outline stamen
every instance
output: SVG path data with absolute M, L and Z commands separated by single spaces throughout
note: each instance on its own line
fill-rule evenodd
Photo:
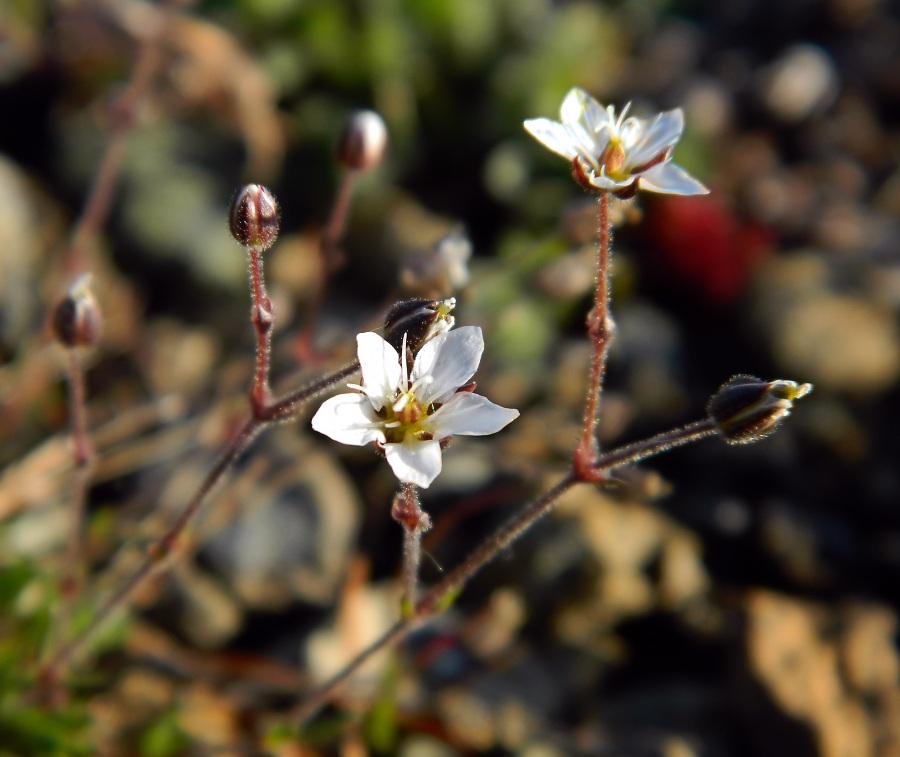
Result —
M 401 357 L 402 371 L 402 386 L 405 388 L 409 386 L 407 364 L 407 332 L 404 332 L 402 339 Z
M 617 121 L 616 125 L 616 129 L 617 135 L 621 129 L 622 125 L 631 106 L 631 102 L 628 102 L 624 107 Z

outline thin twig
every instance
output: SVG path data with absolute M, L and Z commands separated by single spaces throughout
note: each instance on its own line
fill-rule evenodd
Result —
M 614 332 L 614 325 L 609 307 L 609 273 L 611 253 L 611 236 L 609 216 L 609 194 L 603 191 L 598 198 L 598 224 L 596 288 L 594 305 L 587 318 L 588 335 L 592 345 L 592 350 L 588 385 L 584 408 L 582 435 L 574 455 L 574 465 L 577 475 L 583 480 L 589 480 L 596 475 L 595 463 L 600 451 L 597 431 L 600 419 L 600 396 L 609 348 Z
M 319 246 L 320 266 L 319 277 L 313 299 L 309 307 L 305 324 L 303 330 L 296 340 L 295 352 L 300 360 L 304 362 L 315 356 L 313 341 L 320 315 L 325 303 L 330 277 L 343 265 L 344 257 L 340 247 L 346 228 L 354 185 L 361 172 L 351 169 L 344 169 L 336 193 L 328 221 L 321 237 Z
M 54 681 L 79 650 L 95 633 L 118 607 L 123 606 L 133 592 L 162 562 L 165 557 L 174 551 L 177 541 L 186 526 L 195 515 L 226 472 L 250 443 L 260 430 L 260 424 L 254 419 L 250 419 L 233 439 L 204 479 L 194 496 L 170 528 L 147 551 L 145 559 L 137 569 L 95 612 L 89 624 L 72 639 L 58 650 L 42 668 L 38 676 L 39 681 Z
M 264 280 L 262 254 L 263 250 L 257 246 L 248 247 L 251 287 L 251 321 L 256 334 L 256 359 L 254 376 L 250 391 L 250 405 L 255 418 L 263 417 L 270 403 L 271 393 L 269 382 L 270 366 L 271 336 L 274 318 L 271 302 L 266 292 Z
M 72 528 L 68 562 L 72 570 L 71 580 L 67 588 L 70 596 L 77 595 L 85 573 L 87 556 L 86 552 L 85 513 L 87 494 L 94 454 L 87 417 L 85 378 L 83 358 L 78 349 L 68 349 L 68 375 L 71 434 L 73 449 L 74 475 L 71 506 Z
M 80 273 L 89 269 L 87 262 L 89 247 L 108 217 L 112 197 L 121 168 L 129 135 L 135 123 L 138 110 L 149 86 L 158 72 L 163 56 L 163 43 L 176 10 L 182 0 L 162 0 L 156 28 L 144 37 L 139 46 L 129 80 L 122 93 L 110 107 L 113 118 L 109 140 L 89 192 L 87 200 L 73 232 L 72 241 L 67 251 L 66 267 L 69 274 Z
M 415 627 L 445 608 L 454 600 L 476 573 L 514 543 L 534 524 L 553 510 L 559 499 L 569 488 L 584 481 L 574 469 L 548 490 L 530 503 L 478 546 L 464 561 L 424 594 L 414 607 L 414 612 L 402 618 L 379 639 L 353 659 L 334 677 L 308 694 L 291 715 L 302 723 L 316 713 L 340 685 L 349 679 L 359 667 L 380 650 L 400 640 Z M 708 419 L 660 434 L 647 440 L 624 446 L 598 457 L 594 463 L 594 475 L 607 475 L 611 470 L 699 440 L 717 433 L 714 422 Z
M 404 589 L 403 606 L 405 612 L 412 613 L 417 602 L 419 569 L 421 561 L 421 547 L 422 535 L 431 529 L 431 519 L 421 508 L 419 497 L 415 485 L 403 482 L 401 490 L 395 497 L 391 516 L 404 528 L 403 565 L 403 581 Z

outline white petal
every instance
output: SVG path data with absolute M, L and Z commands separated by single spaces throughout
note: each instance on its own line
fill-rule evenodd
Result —
M 577 156 L 577 151 L 572 136 L 563 125 L 545 118 L 525 120 L 524 128 L 546 147 L 556 153 L 570 160 Z
M 516 409 L 504 408 L 477 394 L 462 392 L 454 395 L 435 413 L 429 417 L 425 427 L 439 440 L 454 435 L 465 435 L 478 436 L 492 434 L 499 431 L 520 415 Z
M 411 378 L 414 382 L 423 377 L 428 377 L 417 395 L 418 399 L 426 406 L 434 402 L 442 402 L 468 382 L 478 368 L 484 347 L 481 327 L 465 326 L 437 336 L 428 341 L 419 351 L 416 357 Z
M 566 95 L 561 106 L 560 112 L 560 116 L 562 124 L 567 125 L 580 122 L 585 112 L 587 102 L 592 99 L 584 90 L 578 87 L 572 87 Z
M 599 189 L 612 192 L 627 189 L 634 182 L 635 178 L 630 176 L 620 181 L 616 181 L 603 174 L 589 175 L 588 179 L 591 184 Z
M 567 129 L 573 142 L 579 147 L 580 156 L 591 164 L 595 170 L 599 170 L 596 160 L 606 147 L 609 141 L 610 135 L 614 130 L 613 113 L 602 107 L 595 99 L 579 88 L 574 88 L 567 94 L 561 109 L 562 123 Z
M 375 413 L 368 397 L 358 393 L 337 395 L 324 402 L 311 420 L 313 429 L 343 444 L 361 446 L 375 441 L 384 442 L 385 438 L 382 429 L 382 422 Z
M 426 489 L 441 471 L 442 465 L 440 444 L 438 440 L 424 441 L 409 440 L 399 444 L 385 444 L 384 449 L 386 458 L 394 473 L 401 482 L 410 483 Z
M 401 368 L 397 351 L 381 337 L 373 332 L 367 332 L 357 335 L 358 355 L 361 367 L 363 386 L 374 408 L 379 411 L 387 403 L 392 401 L 395 391 L 399 387 L 401 376 Z
M 681 108 L 659 114 L 650 124 L 645 123 L 643 134 L 628 156 L 628 167 L 638 167 L 649 162 L 673 146 L 681 136 L 684 126 L 684 116 Z
M 608 139 L 608 135 L 614 128 L 614 122 L 611 118 L 611 113 L 596 100 L 582 90 L 579 90 L 581 96 L 582 122 L 589 132 L 596 138 L 601 132 L 606 133 L 602 141 L 605 143 Z
M 638 118 L 632 117 L 625 120 L 619 129 L 618 136 L 621 141 L 623 148 L 628 152 L 633 150 L 643 137 L 647 126 L 647 122 Z
M 639 175 L 641 189 L 669 194 L 687 195 L 708 194 L 709 190 L 701 183 L 692 177 L 677 165 L 670 163 L 665 163 L 656 166 Z
M 584 160 L 588 160 L 592 165 L 597 166 L 596 158 L 604 149 L 608 141 L 608 132 L 604 131 L 599 135 L 595 135 L 589 132 L 586 126 L 580 123 L 565 125 L 571 140 L 576 147 L 577 154 Z

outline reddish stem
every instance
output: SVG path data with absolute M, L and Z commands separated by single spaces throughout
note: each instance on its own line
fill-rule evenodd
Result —
M 271 399 L 271 391 L 269 383 L 271 342 L 271 335 L 274 319 L 271 302 L 266 292 L 263 274 L 262 248 L 257 247 L 248 247 L 251 285 L 251 321 L 256 334 L 256 359 L 254 376 L 250 391 L 250 403 L 254 418 L 263 419 Z
M 609 307 L 609 268 L 611 247 L 609 213 L 609 194 L 604 192 L 598 197 L 598 248 L 595 303 L 587 318 L 587 330 L 592 346 L 588 386 L 584 409 L 582 434 L 573 459 L 575 474 L 580 481 L 598 481 L 598 475 L 595 464 L 600 453 L 600 449 L 597 432 L 600 418 L 600 397 L 610 343 L 614 334 L 614 326 Z
M 548 490 L 526 506 L 477 547 L 462 563 L 428 591 L 414 606 L 414 611 L 397 622 L 376 641 L 352 660 L 335 676 L 307 695 L 305 699 L 292 713 L 301 723 L 316 713 L 340 685 L 345 682 L 367 661 L 379 651 L 402 639 L 414 628 L 450 604 L 477 572 L 515 542 L 539 520 L 551 512 L 556 505 L 560 496 L 573 486 L 584 480 L 573 470 Z M 594 462 L 593 476 L 606 475 L 615 468 L 697 441 L 717 433 L 714 421 L 706 419 L 597 456 Z
M 343 265 L 344 257 L 340 248 L 340 243 L 345 233 L 352 195 L 352 189 L 360 172 L 350 169 L 344 169 L 336 193 L 329 218 L 319 244 L 320 265 L 319 278 L 313 300 L 309 308 L 306 325 L 297 339 L 295 351 L 301 362 L 305 362 L 316 356 L 312 344 L 314 335 L 326 298 L 329 280 L 332 274 Z
M 392 517 L 404 528 L 403 573 L 404 596 L 403 601 L 404 612 L 412 614 L 417 600 L 419 568 L 421 561 L 421 536 L 431 528 L 431 519 L 421 508 L 416 486 L 403 482 L 401 491 L 396 495 L 392 509 Z
M 84 207 L 76 225 L 67 254 L 66 267 L 70 274 L 88 270 L 87 259 L 89 246 L 108 216 L 111 201 L 123 160 L 129 134 L 135 122 L 135 117 L 146 91 L 156 74 L 163 58 L 163 43 L 176 8 L 181 0 L 162 0 L 157 27 L 153 33 L 147 34 L 139 46 L 131 76 L 124 90 L 110 108 L 113 119 L 110 137 Z

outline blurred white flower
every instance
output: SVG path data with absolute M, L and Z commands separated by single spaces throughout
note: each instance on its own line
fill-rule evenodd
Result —
M 663 193 L 684 195 L 707 194 L 708 189 L 678 166 L 670 162 L 672 151 L 684 128 L 684 117 L 681 109 L 664 112 L 651 119 L 627 118 L 628 104 L 617 117 L 613 106 L 604 107 L 580 88 L 572 88 L 566 96 L 561 107 L 561 123 L 545 118 L 526 120 L 523 126 L 547 148 L 572 161 L 575 178 L 590 188 L 626 197 L 632 196 L 639 189 Z
M 411 373 L 407 369 L 405 341 L 400 356 L 395 349 L 377 334 L 370 332 L 357 335 L 358 355 L 361 367 L 362 385 L 348 385 L 357 391 L 336 396 L 324 402 L 312 419 L 312 428 L 338 442 L 359 446 L 373 442 L 384 451 L 388 462 L 399 481 L 427 488 L 442 470 L 441 441 L 455 434 L 476 436 L 496 433 L 520 415 L 517 410 L 501 407 L 468 390 L 466 386 L 478 367 L 484 346 L 481 328 L 463 327 L 434 337 L 422 346 L 415 358 Z

